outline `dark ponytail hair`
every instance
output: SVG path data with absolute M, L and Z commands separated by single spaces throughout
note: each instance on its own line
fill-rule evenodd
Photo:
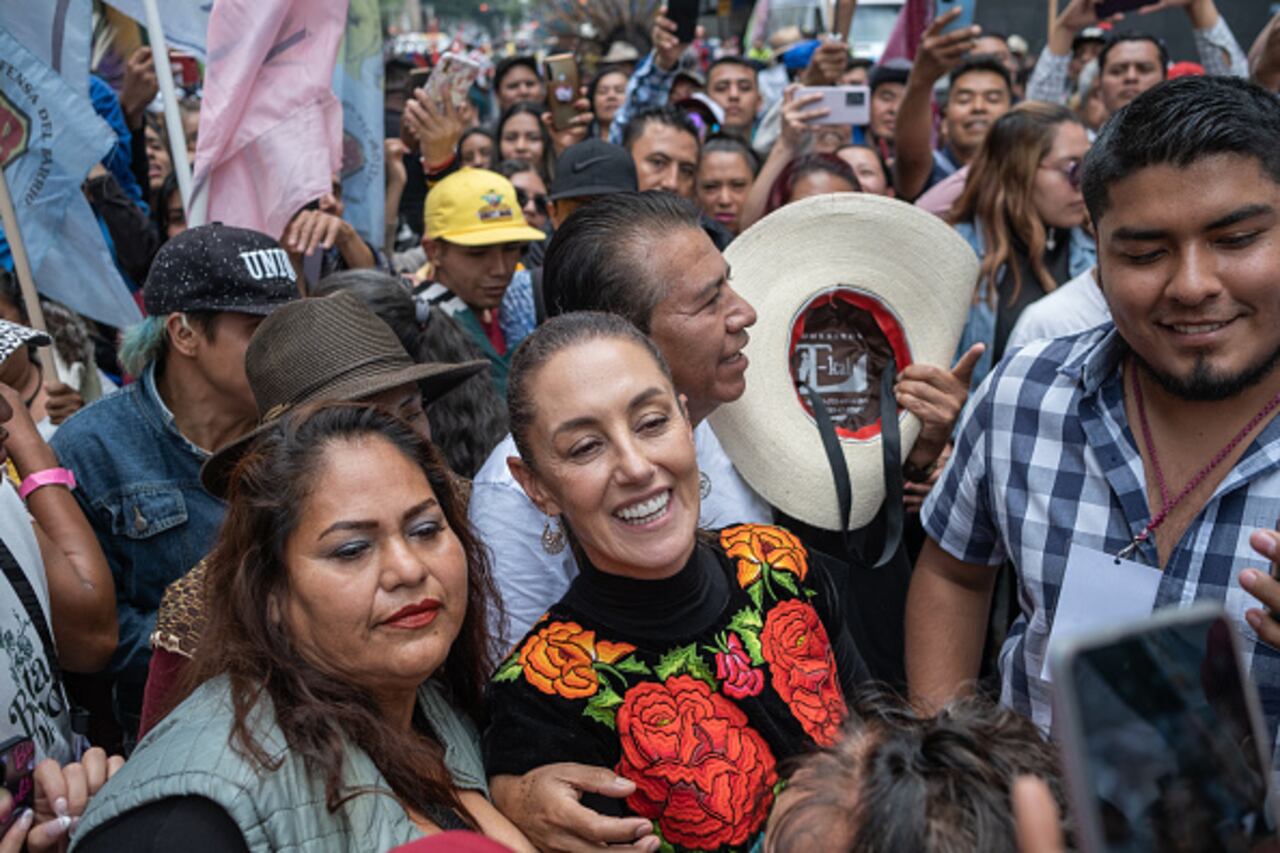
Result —
M 614 339 L 635 343 L 649 353 L 669 383 L 673 381 L 668 364 L 653 342 L 634 325 L 618 315 L 594 311 L 578 311 L 550 318 L 520 344 L 513 355 L 507 384 L 507 400 L 511 432 L 518 451 L 525 464 L 532 468 L 535 464 L 529 443 L 529 433 L 536 414 L 536 403 L 532 389 L 533 379 L 550 358 L 566 348 L 599 339 Z

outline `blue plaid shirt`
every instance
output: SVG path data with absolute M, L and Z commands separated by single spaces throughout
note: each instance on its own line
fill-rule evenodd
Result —
M 1051 723 L 1050 685 L 1039 678 L 1071 543 L 1115 555 L 1150 521 L 1143 463 L 1125 416 L 1121 364 L 1129 349 L 1110 323 L 1077 335 L 1038 342 L 1008 354 L 977 390 L 962 417 L 954 454 L 921 511 L 925 529 L 941 548 L 957 559 L 993 567 L 1009 559 L 1017 570 L 1021 612 L 1000 653 L 1001 700 L 1048 730 Z M 1263 644 L 1242 617 L 1246 608 L 1261 606 L 1239 586 L 1238 575 L 1245 567 L 1266 567 L 1247 542 L 1252 529 L 1274 527 L 1280 514 L 1280 420 L 1268 422 L 1193 521 L 1167 561 L 1157 595 L 1156 608 L 1208 600 L 1223 604 L 1240 634 L 1245 661 L 1258 688 L 1269 731 L 1274 734 L 1280 718 L 1280 651 Z M 1132 559 L 1157 566 L 1154 541 L 1148 541 Z
M 637 113 L 648 107 L 666 105 L 676 76 L 675 70 L 666 71 L 656 65 L 656 52 L 651 51 L 635 70 L 629 80 L 624 101 L 610 126 L 608 142 L 621 146 L 626 126 Z

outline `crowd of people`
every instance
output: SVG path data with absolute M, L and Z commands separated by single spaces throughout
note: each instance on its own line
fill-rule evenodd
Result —
M 171 151 L 150 49 L 132 55 L 117 92 L 95 77 L 95 100 L 120 136 L 114 160 L 94 169 L 83 187 L 146 316 L 138 326 L 114 330 L 42 298 L 47 331 L 34 329 L 15 275 L 0 269 L 0 545 L 5 738 L 30 738 L 38 760 L 29 809 L 8 804 L 0 853 L 22 850 L 432 850 L 1057 850 L 1071 831 L 1046 660 L 1056 611 L 1086 549 L 1160 568 L 1158 606 L 1216 600 L 1234 620 L 1272 741 L 1280 727 L 1280 582 L 1263 569 L 1280 554 L 1280 60 L 1280 15 L 1244 50 L 1213 0 L 1163 0 L 1150 11 L 1188 19 L 1199 61 L 1177 63 L 1159 39 L 1097 15 L 1097 0 L 1068 0 L 1037 58 L 949 12 L 926 27 L 911 60 L 864 61 L 838 38 L 782 35 L 743 54 L 682 42 L 664 8 L 653 21 L 649 52 L 618 50 L 584 74 L 568 122 L 552 117 L 542 63 L 530 54 L 505 55 L 462 104 L 423 87 L 435 57 L 388 55 L 385 66 L 386 232 L 370 240 L 345 220 L 341 176 L 276 235 L 216 222 L 190 227 L 173 165 L 194 158 L 201 106 L 194 92 L 180 105 L 187 150 Z M 735 288 L 734 243 L 819 197 L 832 205 L 860 194 L 943 225 L 973 263 L 957 345 L 944 364 L 914 362 L 890 374 L 885 391 L 917 427 L 882 476 L 899 483 L 856 530 L 822 528 L 764 497 L 716 429 L 763 370 L 747 342 L 769 310 Z M 867 85 L 869 123 L 832 125 L 811 86 Z M 800 276 L 820 246 L 798 231 L 772 251 Z

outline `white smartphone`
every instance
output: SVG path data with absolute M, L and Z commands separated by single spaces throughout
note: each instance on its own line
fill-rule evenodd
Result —
M 1224 612 L 1213 604 L 1163 610 L 1141 625 L 1074 639 L 1056 652 L 1051 662 L 1054 692 L 1055 732 L 1060 741 L 1079 848 L 1085 851 L 1252 851 L 1276 835 L 1270 793 L 1270 737 L 1264 728 L 1257 691 L 1243 665 L 1238 638 Z
M 807 110 L 825 108 L 829 110 L 829 114 L 823 118 L 814 120 L 813 124 L 832 125 L 868 125 L 870 121 L 870 91 L 867 85 L 848 85 L 824 87 L 802 87 L 795 97 L 800 98 L 813 93 L 821 94 L 821 100 L 805 106 Z

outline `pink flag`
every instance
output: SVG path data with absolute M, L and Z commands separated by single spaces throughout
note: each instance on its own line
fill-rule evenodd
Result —
M 208 61 L 199 124 L 194 183 L 194 195 L 208 197 L 207 220 L 255 229 L 278 238 L 299 209 L 331 190 L 331 176 L 341 168 L 343 108 L 331 88 L 338 47 L 346 26 L 347 0 L 218 0 L 213 6 L 208 29 Z
M 907 0 L 900 11 L 893 30 L 887 42 L 883 53 L 879 61 L 884 62 L 891 59 L 903 58 L 914 61 L 917 51 L 925 30 L 931 22 L 933 13 L 934 0 Z

